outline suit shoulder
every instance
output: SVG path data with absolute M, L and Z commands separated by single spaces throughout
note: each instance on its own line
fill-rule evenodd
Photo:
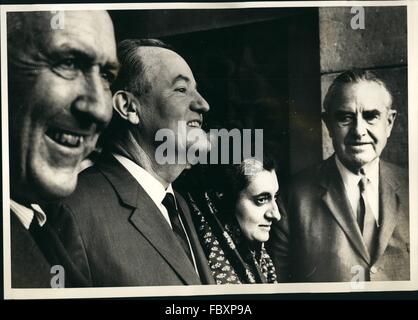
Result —
M 320 163 L 307 168 L 303 169 L 291 177 L 290 184 L 290 190 L 298 190 L 302 189 L 309 188 L 314 185 L 318 182 L 318 179 L 321 175 L 321 173 L 324 169 L 325 162 L 324 161 Z
M 392 163 L 384 161 L 381 161 L 381 173 L 384 179 L 389 182 L 389 183 L 399 187 L 404 190 L 408 190 L 408 185 L 409 177 L 408 170 Z
M 86 203 L 95 203 L 96 205 L 100 202 L 100 198 L 103 193 L 108 193 L 112 188 L 110 184 L 102 172 L 95 166 L 91 166 L 83 171 L 78 175 L 78 180 L 76 188 L 74 192 L 68 197 L 62 200 L 62 203 L 67 205 L 71 207 L 73 206 L 77 207 Z M 98 202 L 94 202 L 97 200 Z
M 384 170 L 388 173 L 399 177 L 402 178 L 407 179 L 408 177 L 408 170 L 404 168 L 390 162 L 384 161 L 382 159 L 381 163 L 383 171 Z
M 80 172 L 78 176 L 78 180 L 81 181 L 88 180 L 97 176 L 101 176 L 102 174 L 98 169 L 96 165 L 93 165 Z

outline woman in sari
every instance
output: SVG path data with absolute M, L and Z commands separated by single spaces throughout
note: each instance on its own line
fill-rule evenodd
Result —
M 277 283 L 277 275 L 271 259 L 263 245 L 268 240 L 272 222 L 280 219 L 277 197 L 279 189 L 274 160 L 269 156 L 264 154 L 262 162 L 254 159 L 245 159 L 239 164 L 207 166 L 205 176 L 211 183 L 205 192 L 189 193 L 188 196 L 198 233 L 210 267 L 215 280 L 217 284 L 240 283 Z

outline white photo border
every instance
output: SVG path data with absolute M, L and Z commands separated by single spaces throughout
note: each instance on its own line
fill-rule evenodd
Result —
M 403 1 L 300 1 L 270 2 L 246 2 L 158 3 L 66 4 L 18 5 L 2 5 L 0 18 L 1 24 L 1 100 L 2 124 L 3 221 L 3 241 L 4 299 L 52 299 L 75 298 L 110 298 L 133 297 L 161 297 L 254 294 L 301 293 L 373 292 L 382 291 L 413 291 L 418 290 L 418 201 L 412 201 L 418 198 L 418 122 L 418 1 L 407 0 Z M 353 7 L 356 6 L 394 6 L 407 8 L 408 70 L 408 123 L 409 169 L 410 233 L 410 264 L 411 276 L 409 281 L 396 281 L 366 282 L 363 289 L 354 288 L 350 282 L 336 283 L 290 283 L 268 284 L 217 285 L 181 286 L 127 287 L 97 288 L 28 289 L 21 289 L 11 288 L 10 215 L 8 115 L 7 62 L 7 29 L 6 16 L 7 12 L 20 11 L 88 10 L 142 10 L 165 9 L 221 9 L 266 8 L 339 7 Z

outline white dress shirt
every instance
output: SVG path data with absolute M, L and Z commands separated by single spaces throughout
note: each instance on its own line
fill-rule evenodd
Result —
M 166 193 L 170 193 L 175 197 L 171 183 L 166 190 L 160 181 L 159 181 L 148 172 L 134 162 L 127 158 L 123 156 L 116 154 L 112 154 L 122 165 L 137 181 L 142 187 L 145 191 L 150 197 L 161 212 L 163 216 L 171 228 L 171 222 L 166 208 L 162 203 L 165 197 Z
M 27 206 L 22 205 L 11 199 L 10 200 L 10 206 L 11 210 L 18 218 L 26 229 L 29 230 L 30 225 L 34 217 L 35 216 L 38 222 L 41 227 L 46 223 L 46 215 L 39 205 L 35 204 L 31 204 L 31 208 L 25 207 Z
M 364 173 L 368 181 L 365 191 L 368 203 L 371 210 L 378 224 L 379 221 L 379 157 L 367 165 Z M 352 208 L 355 218 L 357 218 L 357 212 L 358 206 L 360 199 L 360 195 L 359 182 L 363 176 L 357 175 L 352 172 L 345 167 L 341 162 L 337 156 L 335 156 L 337 168 L 342 178 L 348 198 Z

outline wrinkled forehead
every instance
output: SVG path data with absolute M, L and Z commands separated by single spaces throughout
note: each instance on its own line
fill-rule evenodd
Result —
M 116 47 L 114 37 L 113 25 L 109 16 L 105 11 L 48 11 L 44 12 L 37 12 L 15 13 L 8 20 L 9 36 L 8 41 L 14 49 L 28 54 L 37 52 L 47 54 L 57 48 L 69 46 L 77 50 L 85 51 L 92 54 L 101 56 L 101 58 L 112 59 L 116 59 Z M 19 34 L 21 39 L 16 39 Z
M 390 109 L 392 104 L 392 98 L 385 86 L 378 82 L 367 80 L 363 80 L 359 82 L 345 84 L 339 89 L 335 95 L 333 106 L 333 110 L 349 108 L 359 108 L 368 110 L 375 109 L 384 111 Z
M 191 83 L 196 83 L 191 69 L 187 63 L 180 55 L 173 51 L 165 48 L 157 47 L 138 47 L 138 53 L 141 57 L 145 67 L 146 73 L 150 81 L 154 78 L 166 77 L 168 81 L 176 79 L 180 75 L 189 78 Z

